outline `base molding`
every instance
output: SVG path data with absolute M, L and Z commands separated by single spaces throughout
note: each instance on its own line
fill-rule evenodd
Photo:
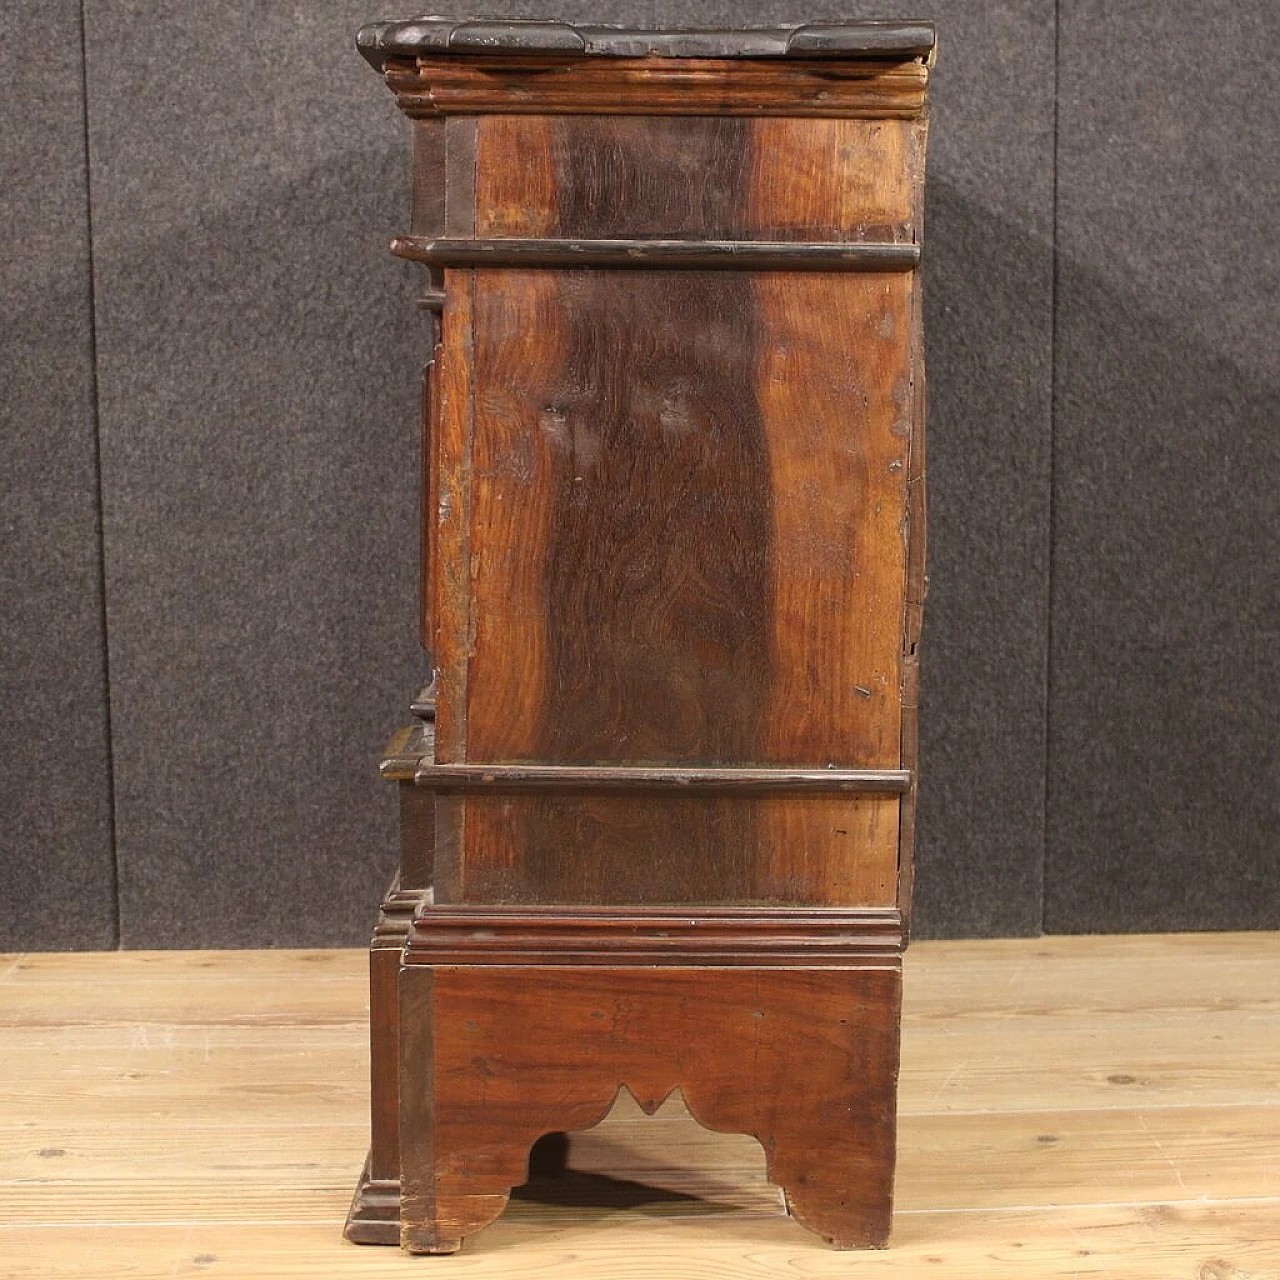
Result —
M 392 890 L 371 952 L 374 1043 L 375 1140 L 348 1217 L 346 1236 L 357 1243 L 398 1244 L 413 1253 L 449 1253 L 501 1214 L 512 1188 L 527 1180 L 530 1149 L 546 1133 L 580 1131 L 601 1122 L 624 1087 L 649 1114 L 678 1088 L 695 1120 L 710 1130 L 750 1134 L 762 1143 L 770 1181 L 782 1188 L 792 1217 L 841 1249 L 886 1245 L 892 1212 L 901 998 L 902 924 L 897 909 L 484 907 L 435 904 L 424 894 L 413 904 Z
M 400 1243 L 400 1179 L 377 1179 L 370 1176 L 370 1160 L 367 1159 L 355 1192 L 343 1232 L 347 1239 L 357 1244 L 396 1245 Z
M 897 908 L 698 908 L 486 907 L 426 904 L 416 915 L 404 946 L 404 965 L 524 966 L 529 965 L 623 966 L 632 965 L 883 968 L 900 968 L 903 945 L 902 920 Z

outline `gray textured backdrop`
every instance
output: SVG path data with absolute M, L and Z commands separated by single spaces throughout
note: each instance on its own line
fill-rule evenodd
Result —
M 177 6 L 139 0 L 10 3 L 0 50 L 0 204 L 6 232 L 0 380 L 5 415 L 3 841 L 0 948 L 345 944 L 362 942 L 394 856 L 392 801 L 374 760 L 423 674 L 414 642 L 417 368 L 424 354 L 415 269 L 388 257 L 386 240 L 407 225 L 407 132 L 388 94 L 351 47 L 358 24 L 409 13 L 350 4 Z M 924 935 L 1280 925 L 1277 631 L 1277 108 L 1275 7 L 1214 3 L 1121 6 L 1098 0 L 931 0 L 898 13 L 938 21 L 926 259 L 931 405 L 931 593 L 926 625 L 918 921 Z M 877 10 L 844 4 L 488 4 L 491 15 L 713 25 L 867 16 Z

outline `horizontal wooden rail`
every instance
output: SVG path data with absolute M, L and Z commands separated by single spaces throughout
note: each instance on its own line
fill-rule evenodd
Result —
M 424 760 L 416 769 L 415 780 L 419 786 L 439 791 L 557 790 L 762 793 L 791 792 L 901 794 L 910 790 L 911 771 L 898 769 L 604 766 L 513 764 L 435 764 Z
M 591 267 L 701 270 L 710 269 L 843 271 L 912 271 L 920 261 L 920 246 L 913 243 L 832 243 L 607 239 L 492 239 L 407 236 L 392 240 L 391 251 L 399 257 L 444 267 Z
M 403 955 L 404 964 L 621 966 L 784 967 L 900 968 L 903 944 L 900 914 L 893 908 L 708 908 L 699 906 L 634 908 L 422 906 L 412 923 Z

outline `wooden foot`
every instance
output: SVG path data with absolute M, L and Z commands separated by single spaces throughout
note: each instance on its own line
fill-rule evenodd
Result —
M 425 890 L 402 890 L 397 879 L 385 895 L 370 946 L 371 1148 L 351 1206 L 344 1232 L 348 1239 L 359 1244 L 395 1244 L 399 1242 L 399 1064 L 400 1042 L 398 976 L 401 954 L 415 914 L 424 901 Z
M 891 1223 L 901 982 L 900 934 L 890 913 L 725 911 L 692 917 L 659 910 L 638 914 L 435 909 L 422 912 L 406 947 L 400 977 L 401 1055 L 401 1243 L 412 1252 L 450 1252 L 500 1214 L 511 1189 L 526 1179 L 530 1147 L 545 1133 L 591 1127 L 604 1117 L 624 1084 L 650 1113 L 679 1086 L 694 1117 L 708 1129 L 753 1134 L 765 1148 L 770 1179 L 783 1187 L 795 1219 L 841 1248 L 884 1246 Z

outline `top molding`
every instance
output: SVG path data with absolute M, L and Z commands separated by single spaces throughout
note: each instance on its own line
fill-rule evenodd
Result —
M 356 38 L 359 51 L 376 70 L 385 72 L 387 61 L 446 55 L 581 56 L 612 58 L 764 59 L 903 60 L 930 58 L 935 44 L 935 30 L 930 22 L 873 20 L 838 24 L 807 24 L 786 28 L 751 28 L 715 30 L 683 29 L 656 30 L 607 26 L 576 26 L 558 22 L 467 20 L 430 16 L 410 21 L 377 23 L 363 27 Z

